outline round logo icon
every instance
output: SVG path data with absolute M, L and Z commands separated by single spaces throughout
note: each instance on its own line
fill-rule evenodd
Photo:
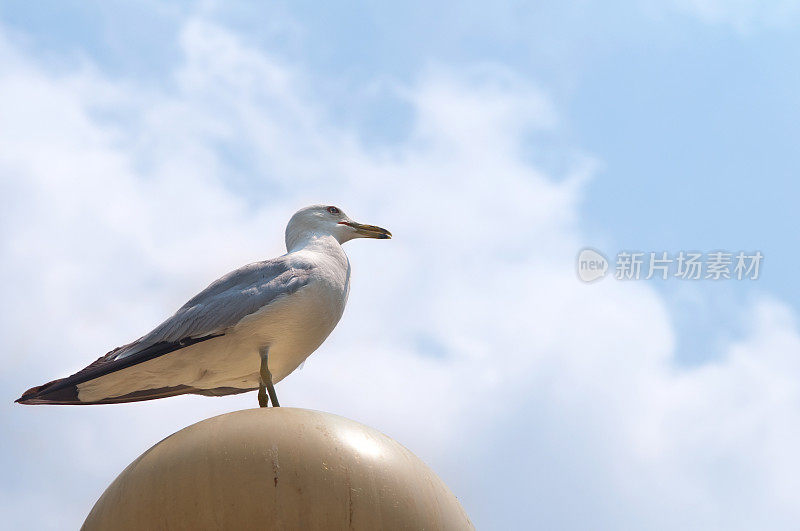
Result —
M 602 278 L 606 275 L 608 268 L 608 261 L 602 254 L 595 250 L 590 248 L 585 248 L 578 253 L 577 264 L 577 272 L 580 279 L 585 282 L 591 282 Z

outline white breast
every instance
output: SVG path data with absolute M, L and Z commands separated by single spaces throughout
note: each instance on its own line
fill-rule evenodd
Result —
M 317 349 L 333 330 L 341 317 L 348 297 L 350 268 L 348 259 L 338 243 L 303 249 L 294 253 L 292 258 L 305 267 L 312 266 L 308 282 L 296 292 L 278 299 L 261 310 L 243 319 L 229 334 L 236 343 L 241 345 L 243 357 L 250 359 L 240 370 L 251 370 L 249 374 L 255 385 L 258 385 L 258 371 L 260 364 L 258 353 L 262 347 L 269 347 L 269 366 L 274 382 L 279 382 L 298 367 L 307 357 Z
M 235 342 L 251 352 L 253 362 L 246 364 L 252 369 L 251 373 L 257 384 L 260 360 L 257 355 L 261 347 L 269 347 L 269 367 L 273 377 L 273 381 L 277 383 L 298 367 L 307 357 L 317 349 L 333 330 L 341 317 L 346 303 L 347 293 L 347 285 L 335 286 L 321 279 L 314 279 L 289 297 L 285 297 L 244 319 L 230 334 Z

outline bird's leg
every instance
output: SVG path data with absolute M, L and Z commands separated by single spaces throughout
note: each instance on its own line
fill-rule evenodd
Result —
M 259 403 L 261 407 L 267 407 L 267 397 L 265 392 L 265 387 L 274 408 L 275 407 L 279 407 L 279 403 L 277 397 L 272 380 L 272 376 L 268 367 L 268 349 L 266 347 L 260 350 L 261 361 L 260 374 L 259 399 Z
M 260 366 L 260 371 L 258 395 L 258 403 L 261 408 L 268 407 L 268 398 L 265 383 L 265 368 L 266 370 L 266 374 L 269 375 L 268 369 L 266 369 L 267 361 L 267 349 L 260 350 L 260 357 L 261 361 Z

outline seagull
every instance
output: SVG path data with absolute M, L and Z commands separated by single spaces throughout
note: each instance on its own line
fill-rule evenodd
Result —
M 215 396 L 237 394 L 257 389 L 260 407 L 279 406 L 274 386 L 298 367 L 322 344 L 341 318 L 349 293 L 350 263 L 341 245 L 354 238 L 391 239 L 391 233 L 384 228 L 354 222 L 337 206 L 313 205 L 297 211 L 287 225 L 285 235 L 287 253 L 277 258 L 246 265 L 218 279 L 186 303 L 172 316 L 141 338 L 111 351 L 75 374 L 29 389 L 15 402 L 23 404 L 55 404 L 68 405 L 125 403 L 188 394 Z

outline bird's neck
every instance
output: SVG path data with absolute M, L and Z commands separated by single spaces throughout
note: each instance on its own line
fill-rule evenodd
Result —
M 333 252 L 337 254 L 342 252 L 341 246 L 334 236 L 327 234 L 323 234 L 312 232 L 300 232 L 292 235 L 291 239 L 287 238 L 287 251 L 291 253 L 302 250 L 309 250 L 328 253 Z

